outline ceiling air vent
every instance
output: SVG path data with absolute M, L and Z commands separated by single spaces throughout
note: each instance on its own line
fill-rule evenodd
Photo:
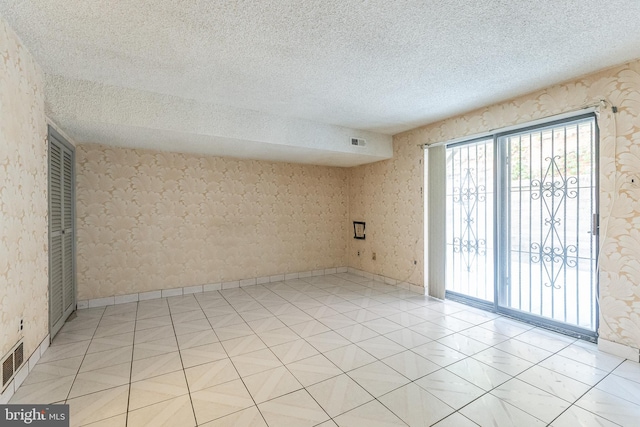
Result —
M 356 138 L 352 137 L 351 140 L 351 145 L 354 146 L 358 146 L 362 147 L 366 146 L 366 140 L 361 138 Z
M 24 350 L 23 343 L 19 341 L 12 349 L 3 359 L 2 364 L 2 391 L 6 387 L 13 378 L 24 362 Z

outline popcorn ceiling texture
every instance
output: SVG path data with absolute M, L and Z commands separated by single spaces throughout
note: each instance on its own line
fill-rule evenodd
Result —
M 25 355 L 29 356 L 48 334 L 48 228 L 46 123 L 44 112 L 43 74 L 25 47 L 4 21 L 0 18 L 0 356 L 6 354 L 20 338 L 24 337 Z M 25 331 L 19 332 L 20 319 L 24 319 Z
M 78 85 L 88 106 L 76 115 L 51 115 L 77 142 L 134 143 L 142 133 L 150 141 L 154 137 L 143 129 L 160 130 L 140 124 L 126 125 L 125 117 L 113 122 L 116 112 L 108 111 L 98 120 L 88 120 L 92 112 L 99 112 L 110 98 L 120 103 L 135 123 L 144 123 L 146 112 L 159 113 L 161 120 L 170 116 L 171 105 L 138 103 L 127 106 L 125 90 L 161 94 L 194 103 L 193 116 L 208 111 L 202 105 L 212 105 L 228 110 L 242 126 L 252 126 L 243 120 L 260 112 L 263 128 L 280 127 L 276 116 L 392 134 L 533 91 L 542 87 L 640 57 L 640 33 L 637 29 L 640 4 L 637 0 L 557 0 L 517 1 L 493 0 L 476 1 L 406 0 L 311 0 L 300 2 L 277 0 L 192 1 L 0 0 L 0 12 L 26 43 L 47 75 L 123 89 L 103 94 L 112 98 L 94 97 L 92 87 Z M 297 147 L 300 140 L 314 141 L 315 149 L 332 150 L 333 137 L 298 123 L 292 128 L 296 138 L 283 131 L 277 143 Z M 189 127 L 173 140 L 173 151 L 194 151 L 207 145 L 190 139 L 200 135 L 195 127 Z M 48 97 L 53 112 L 78 99 L 72 91 L 68 97 Z M 68 88 L 60 81 L 49 83 L 62 91 Z M 218 139 L 228 149 L 242 145 Z M 217 126 L 221 116 L 209 118 Z M 229 134 L 213 134 L 221 139 Z
M 108 147 L 99 145 L 78 145 L 76 149 L 77 167 L 77 267 L 78 299 L 83 300 L 156 290 L 224 282 L 280 274 L 340 267 L 344 265 L 348 240 L 348 169 L 340 168 L 244 160 Z
M 77 141 L 178 152 L 188 152 L 233 157 L 342 166 L 352 166 L 390 158 L 392 154 L 391 136 L 237 108 L 203 103 L 178 97 L 47 75 L 46 82 L 47 115 L 54 118 Z M 366 139 L 366 147 L 351 146 L 350 138 L 355 136 Z
M 423 166 L 418 163 L 424 153 L 416 148 L 417 144 L 441 142 L 580 109 L 604 98 L 620 109 L 614 120 L 610 110 L 602 110 L 598 122 L 600 133 L 600 198 L 601 230 L 600 243 L 604 243 L 600 263 L 600 336 L 608 340 L 640 349 L 640 190 L 632 185 L 628 179 L 631 175 L 640 176 L 640 59 L 630 63 L 547 88 L 522 97 L 429 125 L 394 136 L 394 159 L 352 169 L 350 215 L 352 220 L 373 221 L 376 225 L 370 229 L 367 221 L 367 239 L 365 245 L 351 244 L 349 254 L 349 266 L 401 280 L 410 269 L 406 264 L 417 233 L 423 234 L 414 223 L 423 223 L 423 206 L 420 200 L 419 186 L 423 176 Z M 355 252 L 359 247 L 369 252 L 376 250 L 385 254 L 377 261 L 360 262 Z M 413 274 L 412 283 L 424 285 L 423 277 L 417 272 Z M 419 244 L 417 260 L 423 259 L 423 245 Z M 614 142 L 617 135 L 617 149 Z

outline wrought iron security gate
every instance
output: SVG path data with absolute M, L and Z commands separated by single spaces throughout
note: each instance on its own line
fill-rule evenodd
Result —
M 562 328 L 593 335 L 597 328 L 597 282 L 596 269 L 597 235 L 597 132 L 595 117 L 589 115 L 543 126 L 518 131 L 447 148 L 447 292 L 491 302 L 497 311 Z

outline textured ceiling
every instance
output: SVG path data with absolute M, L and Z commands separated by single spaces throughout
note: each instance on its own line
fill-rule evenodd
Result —
M 86 81 L 191 100 L 197 103 L 257 112 L 352 129 L 361 129 L 388 135 L 521 94 L 580 75 L 640 57 L 640 0 L 484 0 L 480 1 L 404 0 L 216 1 L 194 0 L 82 0 L 0 0 L 0 14 L 13 27 L 48 75 L 63 76 L 70 81 Z M 71 127 L 83 117 L 55 117 Z M 49 96 L 54 117 L 56 104 L 66 102 Z M 285 140 L 283 145 L 297 145 L 294 140 Z

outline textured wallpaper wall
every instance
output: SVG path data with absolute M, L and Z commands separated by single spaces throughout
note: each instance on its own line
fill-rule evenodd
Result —
M 118 148 L 95 145 L 78 145 L 77 150 L 77 272 L 79 300 L 186 286 L 214 283 L 286 273 L 345 266 L 348 239 L 348 169 L 244 160 Z
M 24 336 L 26 355 L 30 355 L 48 333 L 48 227 L 46 122 L 44 112 L 43 77 L 42 72 L 12 30 L 0 18 L 0 356 L 10 350 L 20 337 Z M 19 332 L 19 320 L 24 318 L 25 326 L 23 332 Z
M 351 189 L 351 218 L 379 222 L 379 218 L 388 218 L 392 225 L 375 228 L 367 236 L 366 249 L 383 247 L 410 248 L 414 243 L 414 233 L 409 230 L 421 228 L 423 220 L 419 193 L 414 190 L 412 197 L 402 191 L 415 187 L 422 178 L 422 166 L 417 164 L 424 154 L 415 148 L 416 144 L 444 141 L 566 112 L 574 111 L 603 99 L 618 107 L 619 111 L 614 117 L 609 110 L 603 110 L 598 121 L 600 130 L 600 198 L 601 224 L 606 228 L 606 237 L 601 236 L 602 250 L 600 284 L 600 336 L 608 340 L 640 348 L 640 189 L 631 185 L 628 179 L 631 173 L 640 176 L 640 61 L 609 69 L 508 101 L 394 136 L 394 159 L 354 169 Z M 357 244 L 352 243 L 349 253 L 350 266 L 400 279 L 404 268 L 394 270 L 394 264 L 405 266 L 407 254 L 405 250 L 391 252 L 392 259 L 365 263 L 353 254 Z M 423 259 L 423 245 L 418 245 L 418 259 Z M 422 284 L 422 275 L 413 277 Z M 408 223 L 416 220 L 420 225 Z M 369 196 L 360 198 L 361 193 Z
M 366 221 L 366 240 L 355 240 L 351 232 L 349 255 L 349 266 L 398 280 L 422 286 L 424 280 L 423 231 L 424 204 L 421 191 L 423 180 L 422 149 L 411 143 L 409 137 L 394 137 L 394 151 L 392 160 L 378 162 L 350 169 L 351 173 L 350 188 L 350 216 L 352 221 Z M 377 259 L 373 260 L 374 252 Z

